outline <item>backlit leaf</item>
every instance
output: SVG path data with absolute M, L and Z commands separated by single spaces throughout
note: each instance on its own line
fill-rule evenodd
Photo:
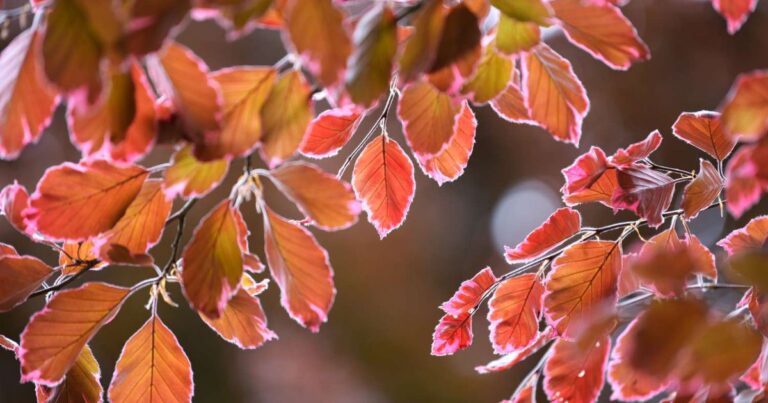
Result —
M 224 310 L 227 303 L 237 291 L 243 272 L 243 253 L 241 247 L 247 234 L 243 232 L 238 223 L 242 221 L 239 210 L 231 206 L 229 199 L 225 199 L 202 219 L 195 230 L 191 239 L 184 248 L 183 257 L 183 269 L 181 275 L 181 284 L 185 295 L 194 309 L 212 318 L 218 318 Z
M 0 254 L 0 312 L 6 312 L 26 301 L 30 294 L 38 288 L 53 272 L 52 268 L 33 256 L 20 256 L 13 254 Z
M 397 50 L 396 24 L 395 15 L 388 6 L 381 4 L 373 8 L 361 18 L 357 25 L 353 37 L 355 47 L 349 60 L 345 80 L 346 88 L 351 98 L 355 103 L 368 107 L 381 97 L 388 90 L 395 55 Z
M 177 151 L 172 158 L 171 165 L 165 172 L 164 180 L 166 192 L 172 197 L 178 194 L 185 198 L 201 197 L 211 191 L 224 179 L 229 167 L 229 162 L 224 159 L 215 160 L 208 162 L 199 161 L 193 154 L 191 146 L 185 146 Z
M 634 348 L 633 341 L 638 321 L 634 320 L 627 328 L 617 339 L 615 347 L 611 355 L 610 363 L 608 367 L 607 377 L 613 391 L 611 397 L 612 400 L 626 401 L 646 401 L 659 393 L 667 387 L 668 382 L 658 379 L 653 376 L 644 374 L 643 372 L 637 371 L 630 365 L 629 361 L 630 351 Z
M 569 238 L 576 234 L 581 228 L 581 217 L 578 211 L 568 208 L 561 208 L 554 213 L 540 226 L 535 229 L 521 242 L 514 248 L 505 247 L 505 255 L 507 262 L 511 264 L 527 262 L 542 255 Z
M 534 22 L 540 25 L 548 25 L 551 12 L 548 3 L 541 0 L 490 0 L 491 4 L 506 15 L 519 21 L 527 21 Z
M 404 222 L 415 193 L 414 169 L 412 163 L 400 146 L 383 134 L 370 141 L 355 162 L 352 181 L 353 188 L 356 194 L 368 216 L 368 220 L 373 224 L 381 239 Z
M 15 182 L 11 184 L 0 190 L 0 214 L 4 215 L 10 224 L 18 231 L 25 234 L 27 230 L 27 225 L 24 220 L 23 212 L 29 205 L 29 195 L 26 188 Z
M 404 89 L 398 105 L 398 115 L 403 123 L 405 137 L 412 150 L 418 154 L 430 156 L 436 155 L 445 149 L 453 135 L 457 120 L 462 107 L 461 103 L 450 96 L 440 91 L 427 81 L 422 81 L 408 84 Z
M 263 132 L 262 145 L 260 151 L 264 160 L 270 167 L 274 167 L 294 154 L 301 144 L 308 126 L 314 115 L 313 109 L 310 98 L 310 88 L 300 71 L 291 71 L 279 77 L 264 103 L 261 113 L 262 126 Z
M 734 149 L 736 142 L 731 136 L 727 136 L 724 132 L 721 123 L 720 115 L 715 112 L 702 111 L 693 113 L 686 112 L 681 114 L 673 125 L 673 134 L 682 140 L 704 151 L 717 160 L 724 160 L 731 152 Z
M 733 35 L 739 30 L 746 21 L 749 16 L 754 10 L 757 4 L 757 0 L 712 0 L 713 8 L 726 19 L 728 32 Z
M 337 230 L 349 227 L 357 221 L 361 208 L 350 185 L 323 171 L 317 166 L 304 162 L 295 162 L 285 164 L 270 172 L 270 177 L 274 179 L 274 183 L 288 198 L 292 200 L 303 213 L 318 227 L 325 230 Z
M 96 261 L 98 258 L 92 239 L 89 240 L 81 242 L 64 242 L 59 253 L 59 257 L 58 262 L 63 274 L 68 275 L 72 275 L 88 267 L 94 271 L 101 269 L 106 265 L 106 261 L 93 265 L 88 261 Z
M 649 157 L 652 153 L 658 149 L 662 141 L 662 136 L 656 129 L 643 140 L 632 144 L 626 148 L 618 149 L 609 159 L 611 165 L 621 167 L 626 167 Z
M 212 319 L 201 314 L 201 318 L 224 339 L 236 345 L 242 349 L 255 349 L 270 340 L 277 339 L 277 335 L 267 327 L 267 320 L 259 300 L 242 287 L 228 303 L 221 316 L 217 319 Z
M 353 135 L 362 121 L 362 117 L 360 109 L 353 105 L 350 106 L 326 110 L 319 115 L 310 123 L 303 140 L 299 148 L 300 152 L 306 156 L 313 158 L 323 158 L 335 156 L 339 151 L 349 140 Z
M 463 94 L 468 95 L 475 104 L 484 104 L 492 100 L 504 90 L 508 85 L 512 78 L 513 68 L 513 60 L 507 56 L 498 53 L 491 42 L 485 49 L 483 55 L 476 68 L 474 73 L 469 80 L 465 82 L 461 90 Z
M 567 402 L 596 402 L 605 381 L 604 369 L 607 363 L 611 342 L 609 337 L 605 336 L 584 349 L 578 343 L 562 339 L 557 340 L 552 347 L 552 355 L 547 361 L 544 368 L 544 389 L 550 401 Z
M 488 320 L 490 324 L 490 338 L 495 354 L 508 354 L 522 349 L 530 344 L 538 334 L 538 324 L 542 306 L 542 297 L 544 288 L 536 274 L 528 273 L 504 281 L 498 286 L 489 302 Z
M 578 145 L 581 135 L 582 122 L 589 109 L 589 101 L 585 90 L 573 71 L 570 63 L 542 42 L 522 58 L 523 86 L 524 98 L 532 120 L 537 122 L 554 136 L 556 140 Z
M 442 31 L 436 53 L 428 72 L 433 73 L 456 62 L 469 55 L 479 48 L 482 35 L 479 26 L 478 16 L 463 2 L 451 8 L 445 18 Z
M 768 216 L 759 216 L 749 221 L 747 225 L 742 228 L 735 230 L 730 233 L 723 239 L 716 244 L 727 251 L 729 255 L 733 255 L 745 251 L 762 248 L 768 238 Z
M 101 374 L 99 365 L 94 356 L 90 347 L 86 345 L 80 353 L 71 369 L 67 373 L 65 378 L 62 383 L 52 388 L 40 385 L 36 385 L 36 394 L 39 402 L 70 402 L 99 403 L 103 401 L 102 397 L 103 389 L 100 383 L 100 378 Z
M 19 358 L 21 362 L 22 382 L 33 381 L 41 385 L 52 386 L 58 384 L 74 364 L 84 347 L 99 330 L 104 325 L 112 320 L 129 294 L 129 289 L 114 286 L 103 283 L 90 282 L 79 288 L 57 292 L 48 302 L 43 310 L 34 314 L 21 335 Z
M 722 127 L 727 134 L 736 138 L 757 139 L 768 131 L 768 71 L 763 70 L 739 75 L 730 90 L 727 97 L 720 107 Z
M 419 74 L 427 70 L 435 58 L 441 37 L 446 16 L 446 10 L 441 1 L 426 1 L 413 20 L 414 31 L 406 41 L 399 63 L 399 74 L 402 81 L 407 83 L 416 79 Z
M 114 226 L 124 214 L 128 207 L 138 194 L 149 172 L 139 166 L 131 165 L 117 167 L 104 160 L 91 160 L 78 164 L 66 163 L 49 168 L 44 175 L 30 199 L 30 208 L 24 213 L 31 228 L 53 239 L 80 240 L 106 232 Z
M 333 281 L 333 271 L 330 265 L 327 252 L 307 229 L 294 221 L 290 221 L 273 212 L 269 207 L 264 206 L 264 229 L 265 251 L 270 272 L 281 291 L 281 304 L 293 319 L 313 332 L 317 332 L 321 324 L 325 322 L 334 300 L 336 292 Z
M 116 365 L 108 393 L 111 402 L 155 401 L 160 402 L 191 402 L 194 389 L 192 371 L 189 360 L 172 331 L 154 314 L 125 344 Z
M 477 124 L 474 113 L 465 100 L 463 105 L 456 124 L 454 133 L 444 150 L 433 156 L 428 156 L 416 154 L 417 161 L 423 172 L 435 180 L 440 185 L 454 180 L 463 174 L 474 147 Z
M 434 356 L 442 356 L 451 355 L 470 346 L 473 340 L 472 323 L 472 316 L 468 313 L 464 313 L 457 317 L 450 314 L 445 314 L 438 323 L 433 334 L 433 340 L 430 353 Z
M 692 181 L 685 187 L 683 195 L 682 204 L 685 219 L 689 220 L 696 217 L 698 213 L 707 207 L 718 198 L 723 188 L 723 180 L 715 167 L 708 161 L 701 159 L 700 164 L 699 172 L 693 181 Z
M 518 84 L 512 81 L 498 96 L 491 101 L 491 106 L 496 113 L 505 120 L 515 123 L 538 124 L 530 119 L 529 113 L 526 107 L 522 92 Z
M 8 44 L 0 54 L 0 111 L 0 159 L 12 159 L 18 156 L 24 146 L 37 141 L 42 132 L 49 124 L 58 99 L 57 93 L 46 81 L 42 74 L 40 51 L 41 37 L 31 29 L 21 33 Z
M 497 280 L 490 267 L 486 267 L 473 276 L 472 278 L 463 282 L 460 287 L 449 300 L 443 303 L 440 308 L 447 313 L 455 317 L 459 317 L 464 314 L 470 313 L 480 301 L 482 296 Z
M 536 23 L 520 21 L 502 14 L 499 17 L 495 41 L 495 45 L 498 50 L 503 53 L 509 55 L 524 51 L 528 51 L 541 41 L 541 32 L 539 27 Z
M 578 318 L 592 307 L 605 302 L 614 302 L 616 298 L 618 274 L 621 270 L 621 247 L 619 243 L 607 241 L 585 241 L 570 246 L 552 262 L 552 269 L 545 280 L 544 309 L 549 323 L 553 325 L 560 334 L 564 333 L 570 322 Z
M 641 165 L 619 169 L 617 173 L 618 187 L 614 192 L 610 202 L 615 211 L 621 209 L 627 209 L 633 211 L 640 217 L 647 220 L 649 226 L 654 228 L 659 226 L 663 221 L 662 213 L 668 209 L 671 203 L 674 190 L 674 181 L 667 175 L 647 167 Z
M 475 369 L 478 373 L 483 374 L 497 372 L 509 369 L 537 352 L 555 338 L 557 334 L 550 328 L 548 328 L 542 332 L 538 333 L 534 340 L 529 345 L 522 349 L 506 355 L 485 365 L 475 367 Z

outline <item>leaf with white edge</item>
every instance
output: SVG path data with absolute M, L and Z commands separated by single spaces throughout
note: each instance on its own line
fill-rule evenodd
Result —
M 245 288 L 241 288 L 228 303 L 221 316 L 217 319 L 212 319 L 200 314 L 201 318 L 224 339 L 236 345 L 242 349 L 254 349 L 273 339 L 277 339 L 277 335 L 267 327 L 267 320 L 259 299 L 248 292 Z
M 768 216 L 763 215 L 750 220 L 745 227 L 733 231 L 716 244 L 725 249 L 729 256 L 743 252 L 762 248 L 765 244 L 768 237 Z
M 53 273 L 53 269 L 35 257 L 29 256 L 20 256 L 13 254 L 0 254 L 0 312 L 6 312 L 26 301 L 30 294 L 34 291 Z
M 618 186 L 611 197 L 610 204 L 614 211 L 625 209 L 631 210 L 640 217 L 647 220 L 649 227 L 656 228 L 663 223 L 663 213 L 670 207 L 674 191 L 674 180 L 665 174 L 642 165 L 638 165 L 617 170 L 617 178 Z
M 610 165 L 618 167 L 627 167 L 631 166 L 637 162 L 647 158 L 660 147 L 662 140 L 662 136 L 658 130 L 653 130 L 644 140 L 634 143 L 627 147 L 618 149 L 609 159 Z
M 29 205 L 29 195 L 26 188 L 14 181 L 14 183 L 7 186 L 0 191 L 0 215 L 4 215 L 10 224 L 18 231 L 25 234 L 27 230 L 27 225 L 24 219 L 23 212 Z
M 100 382 L 101 371 L 99 365 L 94 356 L 90 347 L 86 345 L 81 352 L 72 367 L 67 373 L 62 383 L 54 387 L 49 387 L 41 385 L 36 385 L 36 393 L 38 402 L 69 402 L 98 403 L 102 402 L 103 389 Z
M 309 85 L 300 71 L 291 71 L 280 76 L 274 85 L 261 110 L 261 117 L 263 133 L 262 144 L 260 150 L 262 157 L 269 167 L 274 167 L 295 154 L 303 140 L 308 126 L 314 115 Z
M 520 21 L 500 13 L 495 40 L 495 46 L 501 52 L 508 55 L 530 50 L 541 41 L 541 31 L 539 27 L 536 23 Z
M 491 102 L 491 106 L 496 113 L 502 118 L 513 123 L 522 123 L 524 124 L 539 125 L 531 119 L 524 100 L 522 92 L 518 84 L 513 81 L 509 83 L 506 89 L 499 94 Z
M 325 158 L 335 156 L 339 151 L 350 139 L 354 134 L 362 121 L 362 114 L 360 108 L 354 105 L 347 105 L 349 106 L 326 110 L 319 115 L 310 123 L 303 140 L 299 147 L 300 152 L 304 155 L 313 158 Z
M 746 21 L 750 14 L 754 11 L 757 4 L 757 0 L 712 0 L 713 8 L 726 19 L 728 32 L 732 35 L 738 31 Z
M 529 345 L 524 348 L 503 356 L 485 365 L 474 367 L 479 374 L 487 374 L 506 370 L 511 368 L 518 364 L 537 352 L 556 337 L 556 333 L 552 328 L 548 328 L 537 334 L 533 341 Z
M 455 317 L 458 317 L 466 313 L 470 313 L 480 301 L 483 295 L 497 280 L 490 267 L 486 267 L 473 276 L 471 279 L 463 282 L 460 287 L 449 300 L 443 303 L 440 307 L 443 311 Z
M 488 320 L 490 324 L 490 340 L 496 354 L 508 354 L 522 349 L 532 343 L 538 334 L 539 322 L 542 306 L 542 297 L 544 289 L 538 276 L 533 273 L 527 273 L 504 281 L 496 289 L 489 302 Z
M 488 43 L 485 48 L 482 57 L 476 67 L 473 75 L 466 81 L 461 89 L 462 93 L 469 96 L 473 103 L 478 104 L 484 104 L 492 100 L 506 88 L 512 79 L 514 61 L 509 57 L 496 51 L 493 43 Z
M 721 112 L 721 123 L 726 134 L 736 138 L 741 138 L 747 140 L 756 140 L 768 131 L 768 70 L 759 70 L 739 75 L 729 91 L 728 95 L 719 108 Z
M 473 68 L 475 59 L 471 56 L 475 51 L 479 51 L 482 34 L 480 30 L 478 17 L 468 6 L 467 2 L 461 2 L 449 10 L 445 18 L 436 53 L 431 65 L 427 71 L 430 73 L 434 73 L 455 63 L 462 64 L 462 59 L 469 59 Z M 468 75 L 468 73 L 462 75 Z
M 428 156 L 436 155 L 446 148 L 454 132 L 462 104 L 450 96 L 440 91 L 427 81 L 419 81 L 407 85 L 404 89 L 398 105 L 398 116 L 403 124 L 405 137 L 412 150 L 417 154 Z
M 416 159 L 423 172 L 437 182 L 440 186 L 445 183 L 453 181 L 463 174 L 474 147 L 477 124 L 474 113 L 466 101 L 464 101 L 454 132 L 446 148 L 436 155 L 432 156 L 424 156 L 416 153 Z
M 703 111 L 693 113 L 687 112 L 681 114 L 673 125 L 673 134 L 680 139 L 696 147 L 710 155 L 714 158 L 721 161 L 725 159 L 732 151 L 736 144 L 735 139 L 724 132 L 721 122 L 720 116 L 717 112 Z
M 170 167 L 165 171 L 164 180 L 165 190 L 169 197 L 174 197 L 179 194 L 184 198 L 190 198 L 201 197 L 205 195 L 215 188 L 224 178 L 229 168 L 229 164 L 228 160 L 223 159 L 206 162 L 200 161 L 193 155 L 192 146 L 185 146 L 174 153 L 172 158 Z
M 576 342 L 560 339 L 555 342 L 552 348 L 552 354 L 547 361 L 544 368 L 544 389 L 550 401 L 567 402 L 581 402 L 585 403 L 596 402 L 605 382 L 605 367 L 607 363 L 611 344 L 610 338 L 606 336 L 601 338 L 593 344 L 584 348 Z
M 397 41 L 396 20 L 393 11 L 383 3 L 374 7 L 360 19 L 353 35 L 354 49 L 348 62 L 345 80 L 346 88 L 352 100 L 357 104 L 368 107 L 381 97 L 388 89 L 393 67 L 393 63 L 397 50 Z
M 511 264 L 527 262 L 542 255 L 569 238 L 578 233 L 581 228 L 581 216 L 578 211 L 568 208 L 561 208 L 551 215 L 548 218 L 543 224 L 535 229 L 520 243 L 514 248 L 505 247 L 505 255 L 507 262 Z
M 684 219 L 690 220 L 696 217 L 698 213 L 707 207 L 718 198 L 724 186 L 722 178 L 716 168 L 708 161 L 701 159 L 700 164 L 699 172 L 695 178 L 684 189 L 683 197 L 681 205 L 684 211 Z
M 441 318 L 436 327 L 433 334 L 433 340 L 430 353 L 434 356 L 442 356 L 451 355 L 470 346 L 473 340 L 472 321 L 472 316 L 468 313 L 464 313 L 457 317 L 450 314 L 446 314 Z

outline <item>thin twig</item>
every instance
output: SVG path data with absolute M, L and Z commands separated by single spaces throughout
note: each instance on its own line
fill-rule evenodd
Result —
M 96 266 L 102 262 L 98 259 L 94 259 L 83 262 L 86 264 L 84 268 L 65 280 L 57 284 L 34 292 L 29 295 L 30 299 L 38 296 L 45 295 L 51 292 L 55 292 L 65 287 Z
M 645 159 L 644 161 L 649 164 L 652 168 L 659 170 L 664 170 L 664 171 L 677 173 L 682 175 L 691 176 L 691 172 L 690 172 L 680 169 L 672 167 L 669 167 L 652 162 L 650 159 Z

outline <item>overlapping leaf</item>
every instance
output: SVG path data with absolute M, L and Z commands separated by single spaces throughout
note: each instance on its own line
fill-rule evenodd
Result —
M 548 328 L 538 334 L 530 344 L 524 348 L 508 354 L 485 365 L 475 367 L 475 369 L 478 373 L 483 374 L 497 372 L 509 369 L 537 352 L 556 337 L 556 333 L 550 328 Z
M 479 26 L 479 17 L 469 8 L 464 1 L 451 8 L 445 18 L 436 53 L 430 67 L 427 71 L 433 73 L 461 60 L 479 49 L 482 35 Z
M 12 184 L 8 185 L 0 191 L 0 211 L 6 218 L 11 225 L 18 231 L 25 234 L 27 230 L 27 225 L 24 220 L 23 212 L 29 205 L 29 195 L 27 189 L 15 182 Z
M 686 112 L 680 115 L 673 126 L 673 134 L 682 140 L 700 149 L 710 155 L 714 158 L 721 161 L 727 157 L 735 147 L 736 142 L 734 138 L 725 134 L 722 127 L 720 116 L 717 112 L 702 111 L 693 113 Z
M 442 34 L 446 16 L 446 9 L 440 1 L 427 1 L 413 20 L 414 31 L 406 41 L 399 62 L 399 74 L 404 83 L 415 80 L 419 74 L 427 70 L 435 58 Z
M 751 220 L 742 228 L 733 231 L 727 235 L 724 239 L 720 240 L 717 244 L 727 251 L 729 255 L 733 255 L 745 251 L 762 248 L 768 238 L 768 216 L 760 216 Z
M 638 165 L 617 170 L 618 187 L 614 192 L 610 202 L 614 210 L 625 209 L 633 211 L 640 217 L 647 220 L 650 227 L 658 227 L 663 221 L 662 215 L 670 206 L 674 190 L 674 180 L 667 175 L 644 166 Z
M 100 383 L 100 368 L 90 348 L 87 344 L 82 350 L 71 369 L 67 373 L 65 378 L 62 383 L 54 387 L 49 387 L 41 385 L 36 385 L 36 393 L 38 402 L 78 402 L 91 403 L 102 402 L 103 389 Z
M 29 256 L 19 256 L 14 253 L 4 253 L 0 252 L 0 312 L 6 312 L 26 301 L 30 294 L 34 291 L 53 273 L 53 269 L 35 257 Z
M 486 267 L 473 276 L 472 278 L 463 282 L 451 298 L 440 306 L 443 311 L 452 316 L 459 317 L 473 310 L 480 300 L 483 295 L 497 280 L 490 267 Z
M 388 89 L 397 47 L 396 26 L 395 15 L 388 6 L 382 4 L 373 8 L 361 18 L 356 27 L 353 37 L 355 47 L 348 62 L 345 80 L 347 91 L 354 102 L 361 105 L 368 106 L 375 102 Z
M 331 157 L 337 154 L 341 148 L 345 145 L 354 134 L 362 120 L 361 112 L 358 107 L 352 105 L 335 109 L 330 109 L 323 112 L 310 123 L 299 149 L 301 153 L 309 157 L 316 158 L 322 158 Z
M 453 354 L 470 346 L 473 340 L 472 321 L 472 316 L 468 313 L 464 313 L 457 317 L 450 314 L 445 314 L 438 323 L 432 336 L 433 340 L 431 348 L 431 354 L 435 356 L 443 356 Z
M 171 165 L 165 172 L 164 182 L 166 191 L 171 198 L 178 194 L 185 198 L 199 197 L 203 196 L 215 188 L 224 178 L 229 168 L 229 162 L 223 159 L 206 162 L 200 161 L 193 155 L 192 146 L 185 146 L 177 151 L 173 156 L 171 161 Z
M 684 217 L 689 220 L 696 217 L 698 213 L 707 207 L 718 198 L 723 188 L 723 180 L 716 168 L 708 161 L 704 160 L 700 160 L 700 165 L 699 172 L 693 181 L 692 181 L 685 187 L 682 202 L 682 207 L 684 211 Z
M 457 121 L 454 132 L 446 147 L 439 153 L 433 156 L 428 156 L 416 154 L 417 161 L 423 172 L 435 180 L 440 185 L 454 180 L 463 174 L 474 147 L 477 124 L 474 113 L 465 100 Z
M 265 161 L 270 167 L 274 167 L 294 154 L 298 149 L 304 137 L 307 128 L 314 114 L 310 96 L 310 88 L 303 75 L 300 71 L 291 71 L 279 77 L 266 100 L 261 111 L 261 117 L 263 133 L 262 144 L 260 151 Z
M 517 20 L 534 22 L 541 25 L 548 25 L 551 14 L 551 10 L 547 2 L 540 0 L 490 0 L 491 4 L 506 15 Z
M 404 126 L 404 133 L 410 147 L 415 153 L 428 156 L 436 155 L 446 148 L 454 133 L 457 121 L 462 107 L 461 103 L 450 96 L 440 91 L 427 81 L 422 81 L 408 84 L 404 89 L 398 105 L 398 114 Z
M 577 342 L 560 339 L 555 342 L 552 348 L 552 355 L 547 361 L 544 368 L 544 389 L 550 401 L 575 402 L 596 402 L 605 381 L 604 369 L 607 362 L 611 344 L 610 338 L 605 336 L 588 346 L 580 346 Z
M 548 218 L 543 224 L 535 229 L 520 243 L 514 248 L 505 247 L 505 256 L 508 263 L 512 264 L 525 262 L 540 256 L 578 232 L 581 228 L 581 217 L 578 211 L 568 208 L 561 208 L 551 215 Z
M 513 54 L 531 49 L 541 41 L 541 31 L 539 27 L 536 23 L 520 21 L 514 18 L 501 14 L 499 18 L 495 40 L 495 46 L 501 52 L 507 54 Z
M 277 339 L 277 335 L 267 327 L 267 320 L 259 300 L 255 295 L 263 291 L 263 287 L 259 287 L 255 293 L 244 288 L 239 289 L 230 301 L 220 317 L 215 320 L 201 314 L 202 319 L 223 338 L 243 349 L 254 349 L 273 339 Z
M 132 2 L 128 14 L 127 32 L 125 33 L 124 44 L 128 51 L 135 55 L 144 55 L 159 50 L 168 36 L 175 31 L 191 9 L 191 0 L 137 0 Z
M 466 81 L 461 89 L 462 93 L 469 95 L 471 100 L 476 104 L 484 104 L 495 98 L 506 88 L 512 79 L 513 69 L 513 60 L 507 56 L 499 53 L 491 42 L 486 47 L 482 56 L 472 76 Z
M 544 290 L 540 280 L 536 274 L 528 273 L 506 280 L 499 285 L 489 302 L 489 308 L 488 319 L 490 323 L 490 338 L 495 354 L 509 354 L 524 348 L 534 341 L 538 333 L 538 324 L 542 306 L 542 297 Z
M 637 162 L 647 158 L 655 151 L 658 149 L 662 141 L 662 135 L 656 130 L 651 133 L 643 140 L 632 144 L 625 148 L 618 149 L 609 159 L 611 165 L 619 167 L 627 167 Z

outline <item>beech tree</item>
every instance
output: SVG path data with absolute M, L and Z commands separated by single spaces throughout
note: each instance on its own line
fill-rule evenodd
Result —
M 14 37 L 0 55 L 0 157 L 11 161 L 42 136 L 59 104 L 65 106 L 69 137 L 83 158 L 49 167 L 33 191 L 13 182 L 0 192 L 0 209 L 13 229 L 60 254 L 58 262 L 45 262 L 0 242 L 0 311 L 7 312 L 35 297 L 46 301 L 20 335 L 1 336 L 0 344 L 17 355 L 22 381 L 35 383 L 38 401 L 191 401 L 194 391 L 192 363 L 158 312 L 158 304 L 187 305 L 223 339 L 244 349 L 254 349 L 278 337 L 269 327 L 259 297 L 273 279 L 279 289 L 281 305 L 293 320 L 315 333 L 328 319 L 336 292 L 330 254 L 315 238 L 313 231 L 339 231 L 354 225 L 362 211 L 382 239 L 405 222 L 416 189 L 414 160 L 424 174 L 441 185 L 461 177 L 472 155 L 477 125 L 474 109 L 487 105 L 510 123 L 538 126 L 557 141 L 579 146 L 583 121 L 590 109 L 588 94 L 568 61 L 545 43 L 543 32 L 563 32 L 569 41 L 612 69 L 624 70 L 651 57 L 651 51 L 615 0 L 362 0 L 34 0 L 3 12 L 6 33 L 13 23 Z M 562 171 L 564 205 L 504 256 L 513 268 L 498 275 L 484 267 L 440 307 L 444 312 L 433 334 L 432 354 L 448 355 L 471 346 L 473 316 L 487 303 L 491 345 L 500 358 L 476 369 L 481 373 L 505 370 L 534 355 L 538 361 L 510 399 L 529 402 L 543 392 L 551 401 L 594 402 L 608 383 L 614 400 L 637 401 L 663 395 L 668 401 L 762 400 L 767 386 L 766 316 L 768 216 L 759 216 L 718 242 L 729 258 L 721 261 L 689 229 L 688 223 L 709 208 L 740 218 L 768 192 L 768 69 L 739 75 L 720 105 L 702 105 L 703 111 L 682 113 L 675 124 L 611 154 L 593 146 Z M 174 39 L 185 26 L 204 19 L 215 19 L 234 41 L 256 28 L 280 31 L 286 57 L 269 66 L 231 66 L 212 72 L 203 60 Z M 121 306 L 131 297 L 147 300 L 147 320 L 125 343 L 110 380 L 105 380 L 88 344 L 105 324 L 119 318 Z M 669 167 L 651 160 L 665 137 L 686 142 L 703 153 L 699 166 Z M 585 226 L 575 205 L 594 203 L 636 214 L 638 219 L 599 227 Z M 150 275 L 128 287 L 91 279 L 88 274 L 116 266 L 143 266 Z M 712 0 L 733 34 L 756 7 L 756 0 Z M 193 229 L 186 216 L 229 175 L 239 179 Z M 302 215 L 288 218 L 272 210 L 264 194 L 275 189 L 294 204 Z M 707 292 L 740 291 L 742 300 L 725 313 L 708 305 Z M 156 146 L 174 150 L 169 162 L 151 166 L 142 159 Z M 164 235 L 172 237 L 170 259 L 158 263 L 152 250 Z M 343 155 L 337 172 L 325 172 L 311 160 Z M 264 248 L 250 248 L 249 233 L 263 230 Z M 644 244 L 638 251 L 625 250 L 623 241 L 636 236 Z M 246 222 L 241 210 L 257 210 L 263 222 Z M 628 322 L 620 314 L 628 307 L 642 307 Z M 402 138 L 387 127 L 394 120 L 402 126 Z M 176 301 L 179 288 L 187 304 Z

